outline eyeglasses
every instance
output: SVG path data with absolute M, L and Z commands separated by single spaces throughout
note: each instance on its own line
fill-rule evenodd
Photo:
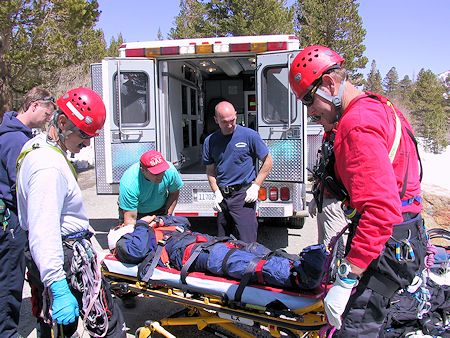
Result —
M 304 96 L 301 100 L 301 102 L 307 107 L 311 107 L 314 102 L 314 96 L 317 90 L 321 84 L 321 81 L 318 81 L 316 85 L 307 93 Z

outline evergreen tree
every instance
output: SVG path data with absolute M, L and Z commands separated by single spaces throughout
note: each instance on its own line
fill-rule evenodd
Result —
M 293 19 L 294 9 L 286 7 L 286 0 L 213 0 L 209 1 L 189 0 L 180 0 L 180 12 L 175 21 L 175 27 L 172 28 L 169 35 L 172 39 L 218 36 L 234 36 L 253 35 L 276 34 L 288 34 L 293 32 Z
M 399 82 L 398 86 L 397 97 L 397 101 L 401 102 L 402 104 L 410 109 L 412 108 L 411 101 L 411 97 L 413 90 L 414 85 L 408 75 L 405 75 L 403 79 Z
M 164 37 L 161 31 L 160 26 L 158 29 L 157 36 L 157 40 L 162 41 L 160 40 L 164 40 Z
M 100 13 L 97 0 L 9 0 L 0 2 L 0 34 L 3 44 L 0 54 L 0 68 L 1 72 L 0 91 L 0 114 L 12 108 L 12 101 L 13 95 L 22 95 L 34 86 L 39 85 L 50 88 L 54 86 L 56 80 L 54 74 L 58 70 L 74 64 L 83 64 L 86 72 L 90 63 L 100 61 L 106 54 L 106 47 L 102 31 L 93 29 Z
M 266 35 L 273 34 L 289 34 L 294 32 L 293 20 L 294 16 L 294 9 L 286 7 L 286 0 L 212 0 L 207 3 L 209 17 L 215 26 L 217 35 L 224 36 Z
M 180 12 L 175 18 L 175 27 L 171 28 L 169 35 L 169 38 L 173 39 L 194 38 L 213 36 L 215 30 L 212 23 L 209 20 L 206 6 L 200 0 L 180 0 Z
M 395 67 L 392 67 L 386 75 L 384 79 L 383 80 L 383 85 L 384 91 L 387 97 L 394 99 L 398 94 L 399 85 L 398 78 L 398 74 Z
M 121 33 L 119 33 L 117 37 L 117 39 L 114 37 L 112 37 L 107 52 L 107 56 L 112 57 L 118 57 L 119 55 L 119 50 L 120 46 L 124 43 L 124 40 Z
M 370 91 L 376 93 L 383 94 L 383 92 L 381 80 L 381 76 L 380 72 L 377 68 L 375 60 L 372 60 L 370 73 L 368 74 L 367 79 L 364 86 L 364 90 L 366 91 Z
M 437 153 L 441 152 L 448 144 L 446 137 L 446 133 L 448 129 L 448 121 L 445 109 L 446 104 L 443 95 L 445 91 L 444 85 L 439 81 L 435 74 L 428 70 L 423 69 L 418 73 L 418 78 L 415 84 L 413 93 L 411 94 L 412 112 L 417 134 L 425 138 L 425 148 L 430 151 Z
M 366 32 L 363 27 L 361 18 L 358 12 L 359 3 L 355 0 L 298 0 L 296 14 L 297 35 L 300 37 L 301 46 L 305 47 L 312 44 L 319 44 L 324 45 L 336 51 L 345 58 L 345 66 L 349 71 L 355 84 L 361 84 L 362 80 L 362 75 L 357 73 L 357 68 L 365 68 L 368 61 L 363 55 L 365 48 L 363 42 Z

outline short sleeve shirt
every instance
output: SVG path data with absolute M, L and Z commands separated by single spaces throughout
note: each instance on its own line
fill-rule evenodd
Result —
M 127 211 L 132 210 L 137 210 L 138 213 L 148 213 L 160 209 L 165 205 L 168 195 L 173 192 L 180 190 L 184 184 L 179 173 L 170 162 L 169 164 L 170 168 L 165 172 L 161 183 L 153 183 L 145 178 L 140 169 L 140 163 L 138 162 L 127 169 L 120 180 L 119 197 L 119 207 L 123 210 Z
M 238 125 L 232 135 L 224 135 L 218 130 L 206 138 L 203 147 L 203 163 L 206 165 L 215 164 L 216 172 L 216 178 L 219 186 L 228 186 L 240 184 L 249 184 L 256 178 L 255 163 L 257 158 L 261 160 L 268 155 L 269 151 L 267 146 L 256 131 Z

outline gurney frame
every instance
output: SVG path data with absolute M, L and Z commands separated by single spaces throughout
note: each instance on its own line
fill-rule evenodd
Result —
M 318 299 L 311 305 L 294 311 L 286 310 L 275 310 L 253 305 L 234 302 L 227 299 L 226 295 L 205 294 L 204 290 L 197 290 L 193 287 L 187 285 L 181 289 L 179 285 L 175 287 L 165 284 L 140 282 L 136 277 L 126 276 L 110 272 L 103 267 L 103 275 L 109 280 L 112 292 L 119 296 L 129 293 L 141 294 L 145 297 L 154 297 L 179 304 L 185 307 L 182 314 L 187 317 L 169 317 L 161 319 L 157 322 L 149 320 L 145 325 L 137 330 L 136 337 L 143 338 L 150 337 L 152 332 L 158 332 L 165 337 L 175 337 L 163 327 L 172 326 L 195 325 L 200 330 L 212 330 L 211 325 L 215 324 L 234 336 L 245 338 L 255 336 L 240 328 L 236 324 L 250 325 L 254 324 L 265 327 L 273 337 L 281 337 L 282 332 L 301 337 L 319 337 L 318 331 L 326 322 L 322 300 Z M 221 336 L 227 336 L 222 331 L 220 331 Z

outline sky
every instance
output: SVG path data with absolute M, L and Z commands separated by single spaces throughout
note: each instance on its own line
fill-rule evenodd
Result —
M 407 75 L 412 79 L 416 78 L 418 73 L 422 68 L 429 69 L 436 74 L 450 70 L 450 0 L 360 0 L 359 13 L 362 19 L 366 34 L 364 42 L 366 49 L 364 54 L 369 60 L 363 73 L 368 74 L 371 63 L 374 59 L 383 79 L 392 66 L 396 68 L 400 79 Z M 174 24 L 174 19 L 179 13 L 179 0 L 99 0 L 101 13 L 97 27 L 103 30 L 108 43 L 112 37 L 121 33 L 126 42 L 156 40 L 159 28 L 165 38 Z M 295 0 L 288 0 L 289 5 Z

